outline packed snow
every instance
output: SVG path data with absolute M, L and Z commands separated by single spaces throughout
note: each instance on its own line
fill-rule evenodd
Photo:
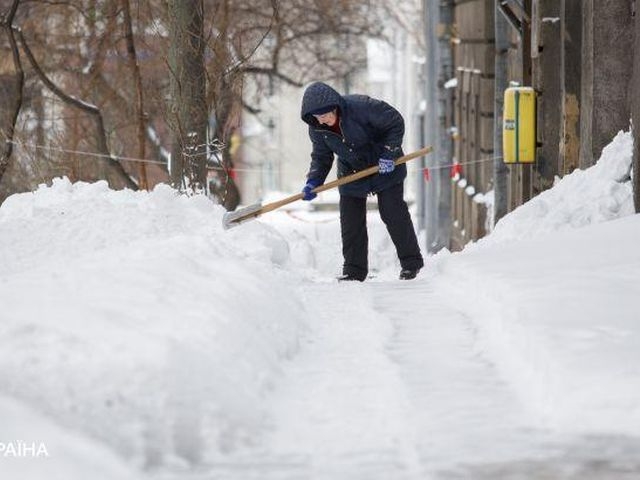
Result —
M 585 170 L 577 170 L 557 181 L 553 188 L 541 193 L 498 222 L 493 233 L 479 242 L 484 244 L 538 238 L 547 234 L 584 227 L 630 215 L 634 213 L 631 184 L 630 179 L 633 142 L 632 135 L 628 132 L 619 132 L 612 142 L 604 148 L 600 160 L 592 167 Z
M 89 184 L 60 179 L 34 192 L 10 196 L 0 207 L 0 425 L 0 477 L 21 479 L 142 478 L 177 479 L 505 479 L 509 478 L 630 479 L 640 476 L 640 325 L 634 304 L 640 296 L 640 216 L 634 214 L 630 181 L 632 134 L 620 132 L 594 167 L 565 176 L 553 187 L 499 221 L 492 234 L 461 252 L 433 255 L 416 281 L 397 281 L 399 267 L 393 247 L 374 208 L 369 217 L 371 279 L 361 284 L 336 283 L 341 261 L 337 212 L 303 203 L 223 231 L 222 208 L 203 197 L 182 196 L 163 184 L 151 192 L 111 191 L 104 182 Z M 330 206 L 334 199 L 328 194 L 314 205 Z
M 552 426 L 576 432 L 637 435 L 640 431 L 640 365 L 636 358 L 640 341 L 640 316 L 632 299 L 640 296 L 640 255 L 636 250 L 640 217 L 634 214 L 630 174 L 633 141 L 631 134 L 620 132 L 604 150 L 598 163 L 588 170 L 577 170 L 558 181 L 552 189 L 542 193 L 498 222 L 494 232 L 462 254 L 435 261 L 443 278 L 442 287 L 450 290 L 449 295 L 460 308 L 477 318 L 486 347 L 495 354 L 496 362 L 533 412 Z

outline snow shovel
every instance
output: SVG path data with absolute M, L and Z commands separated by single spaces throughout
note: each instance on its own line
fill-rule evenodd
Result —
M 226 229 L 239 225 L 240 223 L 254 219 L 263 214 L 277 209 L 287 204 L 303 199 L 303 193 L 299 193 L 283 199 L 264 205 L 257 203 L 237 210 L 232 212 L 226 212 L 223 217 L 223 227 Z M 324 184 L 312 190 L 315 193 L 319 193 L 360 179 L 375 174 L 380 168 L 376 165 Z M 408 162 L 413 159 L 426 155 L 434 149 L 430 146 L 416 151 L 401 157 L 395 160 L 395 166 Z

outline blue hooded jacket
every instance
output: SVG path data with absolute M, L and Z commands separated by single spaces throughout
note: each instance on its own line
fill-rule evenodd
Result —
M 321 82 L 315 82 L 306 89 L 302 99 L 301 119 L 309 125 L 309 134 L 312 144 L 311 163 L 307 178 L 324 182 L 332 167 L 334 154 L 338 156 L 337 175 L 341 177 L 378 164 L 380 158 L 396 159 L 404 154 L 401 147 L 404 133 L 404 120 L 397 110 L 385 102 L 363 95 L 348 95 L 342 96 L 330 86 Z M 357 197 L 365 197 L 370 193 L 376 193 L 403 181 L 406 176 L 406 164 L 395 167 L 393 172 L 384 175 L 376 174 L 339 187 L 340 194 Z M 327 125 L 321 125 L 311 112 L 334 105 L 339 111 L 339 124 L 343 135 L 333 132 Z

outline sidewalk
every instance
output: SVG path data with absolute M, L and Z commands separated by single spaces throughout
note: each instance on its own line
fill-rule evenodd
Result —
M 426 274 L 414 282 L 373 280 L 362 284 L 306 283 L 298 292 L 313 314 L 299 353 L 286 365 L 283 378 L 267 404 L 271 425 L 252 450 L 214 467 L 210 474 L 217 479 L 291 479 L 295 478 L 331 480 L 386 479 L 403 480 L 502 479 L 588 479 L 629 480 L 640 473 L 640 444 L 624 439 L 575 437 L 542 428 L 484 350 L 475 321 L 450 306 L 437 285 L 438 274 Z

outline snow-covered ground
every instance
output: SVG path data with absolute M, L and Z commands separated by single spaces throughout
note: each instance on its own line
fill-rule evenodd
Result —
M 302 203 L 297 210 L 275 212 L 227 231 L 222 229 L 222 209 L 203 198 L 181 197 L 162 185 L 151 193 L 111 192 L 104 184 L 72 184 L 63 178 L 31 194 L 13 195 L 0 209 L 0 478 L 40 479 L 131 478 L 184 479 L 634 479 L 640 476 L 640 321 L 634 304 L 640 296 L 640 216 L 633 214 L 630 183 L 631 135 L 623 132 L 612 141 L 595 167 L 566 176 L 551 189 L 504 218 L 489 237 L 457 254 L 445 252 L 430 258 L 417 281 L 397 281 L 399 267 L 390 241 L 375 211 L 369 215 L 371 278 L 363 284 L 338 284 L 333 278 L 340 270 L 339 224 L 334 212 L 312 213 Z

